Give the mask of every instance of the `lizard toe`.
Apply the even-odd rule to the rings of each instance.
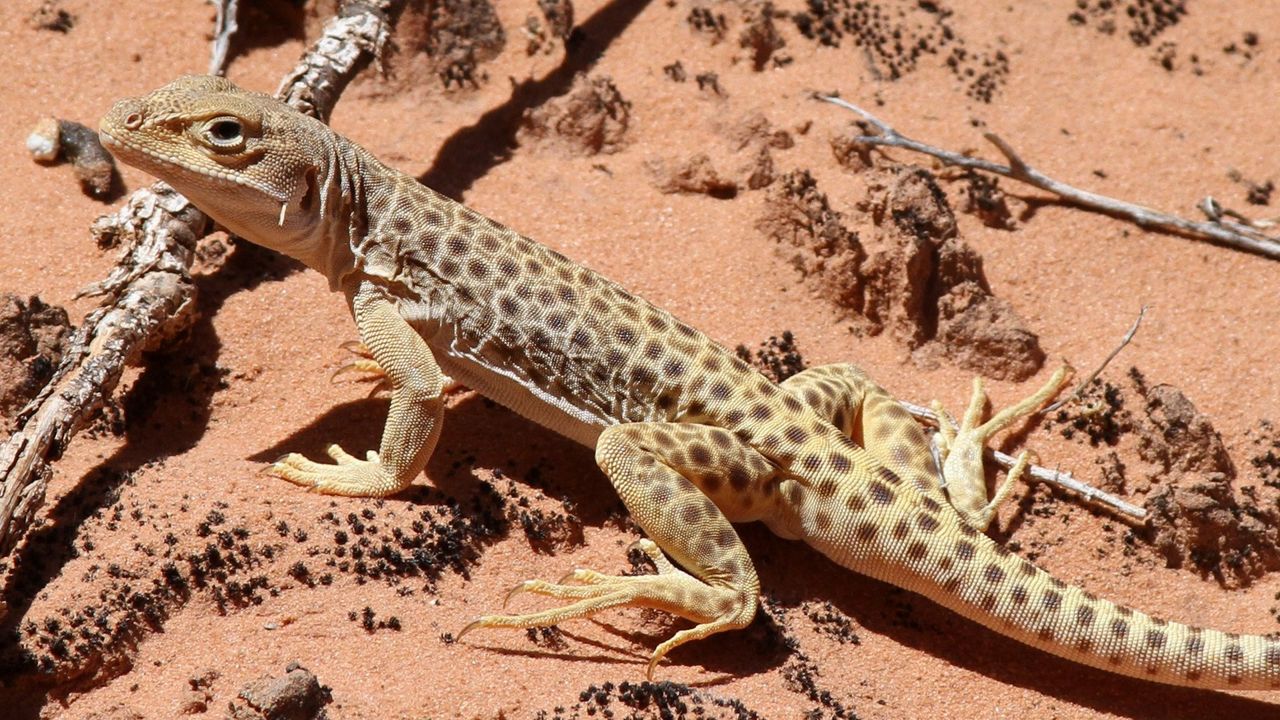
[[[362,460],[348,454],[335,444],[327,450],[337,464],[314,462],[297,453],[291,453],[267,468],[266,473],[323,494],[359,497],[380,497],[392,494],[402,488],[393,475],[378,462]]]

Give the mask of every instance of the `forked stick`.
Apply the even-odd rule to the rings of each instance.
[[[816,94],[815,98],[855,112],[880,134],[857,136],[854,141],[868,145],[902,148],[934,157],[949,165],[978,170],[1010,178],[1049,192],[1070,203],[1129,220],[1143,228],[1159,230],[1216,243],[1280,261],[1280,238],[1274,238],[1251,226],[1236,222],[1225,222],[1216,218],[1206,222],[1193,222],[1180,217],[1080,189],[1046,176],[1026,163],[1010,145],[994,133],[986,132],[983,137],[995,146],[1008,161],[1008,166],[946,150],[903,136],[891,126],[867,111],[838,97]]]

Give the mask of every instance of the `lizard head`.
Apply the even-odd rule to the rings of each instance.
[[[289,253],[290,244],[305,237],[323,220],[320,195],[326,169],[317,164],[332,156],[332,148],[324,145],[330,133],[325,126],[267,95],[243,90],[224,78],[208,76],[185,76],[140,98],[119,100],[100,122],[101,142],[121,160],[166,181],[226,228],[255,242]]]

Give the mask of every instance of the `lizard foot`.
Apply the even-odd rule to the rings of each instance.
[[[359,375],[352,379],[356,382],[374,383],[368,397],[372,397],[382,392],[392,392],[393,385],[385,370],[373,356],[372,351],[362,342],[354,340],[341,343],[340,348],[354,355],[355,359],[343,365],[333,372],[329,379],[332,384],[345,375]],[[461,383],[448,376],[442,376],[441,394],[450,394],[466,388]]]
[[[350,374],[356,374],[355,382],[363,382],[374,383],[369,395],[371,397],[381,392],[391,390],[391,383],[384,369],[373,357],[372,353],[364,343],[357,341],[348,341],[341,344],[340,348],[356,356],[353,360],[335,370],[330,377],[330,383],[336,382],[339,377]]]
[[[1064,363],[1035,394],[997,413],[984,423],[981,419],[987,398],[981,377],[975,377],[970,402],[958,429],[946,414],[938,401],[934,401],[933,409],[938,418],[937,446],[943,458],[942,470],[948,495],[957,511],[976,529],[985,530],[993,520],[999,507],[1008,496],[1028,465],[1029,457],[1024,451],[990,502],[987,498],[984,458],[985,447],[993,436],[1022,417],[1035,414],[1041,406],[1065,386],[1073,369]]]
[[[659,571],[657,575],[622,576],[610,575],[586,569],[575,569],[555,583],[539,580],[527,580],[508,592],[507,600],[520,593],[531,593],[575,602],[544,611],[510,615],[485,615],[470,623],[457,635],[458,639],[476,628],[504,628],[519,629],[556,625],[566,620],[589,617],[605,609],[616,607],[649,607],[676,614],[698,623],[695,627],[679,631],[655,649],[648,664],[647,677],[652,679],[654,669],[664,656],[678,646],[723,630],[746,625],[754,615],[757,606],[755,597],[743,597],[731,588],[712,586],[675,567],[651,540],[638,541],[636,546],[653,560]]]
[[[369,451],[365,460],[354,457],[335,444],[328,446],[327,453],[337,464],[331,464],[315,462],[298,453],[287,454],[265,469],[266,473],[323,494],[357,497],[379,497],[391,494],[403,488],[381,463],[376,451]]]

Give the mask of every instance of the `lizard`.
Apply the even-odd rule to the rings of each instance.
[[[560,601],[544,611],[483,615],[465,629],[549,626],[616,607],[653,607],[692,621],[652,650],[648,673],[675,647],[750,624],[759,606],[760,580],[734,524],[759,521],[783,538],[801,540],[845,568],[914,592],[1004,635],[1084,665],[1152,681],[1204,688],[1264,689],[1280,687],[1280,638],[1230,633],[1159,619],[1062,581],[989,538],[948,502],[924,431],[892,396],[852,363],[814,367],[776,384],[694,328],[600,275],[390,168],[360,146],[268,95],[243,90],[224,78],[188,75],[142,97],[120,99],[100,121],[101,140],[121,160],[168,182],[229,231],[298,259],[327,278],[330,289],[344,294],[372,367],[384,373],[392,398],[379,449],[359,458],[332,444],[327,463],[290,453],[270,467],[271,474],[324,494],[380,498],[404,490],[422,472],[440,434],[445,383],[454,380],[587,447],[645,536],[638,545],[655,563],[657,575],[619,576],[579,568],[557,582],[530,579],[516,588]]]

